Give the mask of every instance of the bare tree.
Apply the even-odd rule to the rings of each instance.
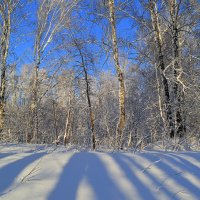
[[[90,81],[88,73],[87,65],[88,61],[87,62],[86,54],[83,53],[84,49],[81,48],[82,44],[77,40],[75,38],[74,43],[74,44],[78,51],[79,56],[81,61],[80,62],[80,67],[82,68],[84,76],[84,80],[86,85],[85,92],[86,92],[87,102],[89,110],[90,126],[92,134],[92,147],[95,151],[96,145],[96,136],[94,122],[95,119],[94,116],[93,108],[91,100],[91,96]]]
[[[74,1],[68,0],[70,1],[60,0],[55,0],[51,1],[47,0],[42,0],[40,1],[39,2],[39,6],[37,14],[37,26],[35,42],[34,61],[34,76],[33,93],[32,98],[31,111],[33,116],[32,125],[32,132],[28,140],[29,143],[31,138],[32,139],[36,142],[37,142],[39,132],[38,111],[38,104],[39,76],[39,71],[42,59],[45,55],[45,51],[48,46],[52,41],[56,34],[64,28],[64,25],[69,25],[71,13],[73,9],[77,2],[78,1]]]
[[[180,7],[182,2],[181,0],[175,1],[177,0],[170,0],[169,3],[169,7],[171,31],[172,36],[173,54],[173,68],[174,78],[173,93],[174,97],[175,123],[175,131],[173,136],[172,134],[172,137],[177,136],[181,137],[185,135],[186,129],[184,122],[182,110],[181,105],[182,104],[184,99],[183,92],[181,84],[181,78],[183,71],[182,67],[180,63],[180,47],[179,40],[180,34],[179,21],[179,17]]]
[[[5,109],[5,105],[6,101],[5,97],[6,85],[6,73],[8,66],[7,60],[9,51],[9,47],[11,30],[11,15],[15,6],[16,2],[14,1],[6,0],[2,0],[0,6],[0,19],[2,22],[0,25],[0,39],[1,41],[0,54],[1,74],[0,94],[0,130],[2,131],[4,127]]]
[[[117,125],[116,136],[116,144],[118,147],[121,146],[122,142],[123,130],[125,126],[125,91],[124,74],[120,65],[119,60],[119,53],[117,41],[116,27],[115,10],[114,0],[108,0],[109,10],[110,17],[109,19],[112,32],[111,34],[113,51],[113,55],[115,66],[117,73],[119,84],[119,120]]]
[[[67,101],[68,108],[67,110],[66,121],[64,135],[64,145],[66,146],[68,142],[70,142],[72,135],[72,129],[71,131],[72,127],[73,111],[74,98],[75,98],[73,85],[74,79],[74,74],[71,70],[70,73],[70,74],[68,86],[68,103]]]
[[[166,76],[165,75],[165,71],[166,67],[164,61],[164,56],[163,47],[164,43],[163,39],[159,22],[158,14],[157,5],[155,0],[150,0],[149,3],[149,8],[151,15],[151,20],[152,26],[154,30],[154,34],[156,46],[156,62],[158,62],[156,66],[158,84],[158,88],[160,88],[160,84],[162,90],[159,90],[160,101],[160,111],[166,131],[172,138],[174,134],[174,125],[172,119],[173,118],[172,113],[172,109],[170,95],[170,90],[168,81]],[[160,81],[159,81],[161,78],[161,84]]]

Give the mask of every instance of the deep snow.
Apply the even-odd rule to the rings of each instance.
[[[89,200],[97,199],[102,200],[157,200],[177,199],[194,200],[200,200],[200,152],[175,152],[147,151],[134,154],[132,153],[106,153],[100,152],[78,151],[74,149],[66,149],[62,147],[52,147],[29,145],[1,144],[0,147],[0,199],[5,200]]]

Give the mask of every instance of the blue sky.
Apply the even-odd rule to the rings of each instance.
[[[13,23],[14,27],[17,26],[15,31],[14,29],[11,35],[11,42],[10,55],[9,59],[10,63],[17,63],[17,68],[19,72],[21,68],[24,64],[29,64],[33,63],[34,53],[34,46],[36,25],[37,15],[37,6],[36,1],[24,1],[24,5],[16,11],[16,13],[13,17]],[[104,30],[108,28],[109,26],[108,22],[102,25],[102,24],[98,25],[92,22],[90,22],[84,19],[87,11],[79,11],[79,15],[82,20],[80,24],[85,28],[84,30],[86,34],[90,34],[94,36],[100,44],[102,42],[102,38],[104,34]],[[117,24],[117,34],[119,38],[125,38],[133,41],[135,38],[136,30],[133,26],[133,21],[129,19],[120,19]],[[105,64],[106,56],[104,55],[100,60],[97,67],[105,70],[109,69],[113,69],[112,63],[112,59],[110,60]],[[53,58],[67,54],[68,53],[64,51],[58,52],[48,56],[46,60]],[[121,55],[130,51],[130,53],[135,53],[134,49],[129,50],[121,47],[120,49]],[[98,51],[98,46],[94,45],[89,47],[94,49],[92,51]],[[56,45],[53,41],[49,46],[49,49]],[[44,61],[43,65],[44,67],[46,63]],[[105,27],[102,29],[103,25]],[[78,20],[80,19],[75,19]],[[17,21],[17,25],[16,24]]]

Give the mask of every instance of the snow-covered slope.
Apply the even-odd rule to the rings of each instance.
[[[97,199],[100,200],[155,200],[177,199],[194,200],[200,200],[200,152],[175,152],[148,151],[134,154],[128,153],[107,153],[79,151],[72,149],[57,148],[41,146],[21,145],[0,145],[0,199],[5,200],[89,200]]]

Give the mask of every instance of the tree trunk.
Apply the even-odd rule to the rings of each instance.
[[[119,63],[119,55],[117,42],[116,29],[116,24],[114,6],[114,0],[109,0],[109,7],[110,19],[110,23],[112,31],[111,36],[112,38],[113,54],[115,65],[115,66],[117,73],[119,84],[119,120],[117,125],[116,134],[116,144],[117,148],[121,148],[122,142],[123,130],[125,126],[125,90],[124,75]]]
[[[54,139],[57,139],[58,138],[57,123],[56,107],[56,105],[55,100],[52,100],[52,104],[53,114],[53,122],[54,132],[53,130]]]
[[[156,46],[156,51],[157,57],[156,55],[156,60],[158,63],[158,67],[159,75],[161,76],[161,80],[163,89],[163,95],[164,106],[162,106],[162,109],[165,109],[161,112],[166,114],[163,117],[164,121],[163,121],[165,128],[165,130],[171,138],[174,134],[174,126],[172,112],[171,102],[169,88],[169,84],[167,78],[166,78],[164,73],[165,69],[164,57],[162,47],[162,38],[158,19],[157,8],[155,1],[151,0],[150,2],[150,6],[151,22],[154,29]]]
[[[70,132],[71,118],[72,111],[70,110],[72,110],[71,103],[71,98],[72,98],[70,93],[69,100],[69,106],[67,114],[66,123],[65,127],[64,140],[64,146],[66,146],[67,142],[71,141],[70,140],[70,136],[71,136]]]
[[[0,13],[2,16],[3,24],[2,28],[1,45],[1,75],[0,94],[0,131],[2,131],[4,127],[5,109],[6,99],[5,101],[6,82],[6,75],[7,65],[7,61],[9,46],[10,37],[11,27],[11,14],[12,10],[11,3],[12,2],[4,1],[4,6],[1,7]]]
[[[86,93],[87,99],[89,110],[89,114],[91,127],[92,135],[92,146],[95,151],[96,148],[96,136],[94,126],[94,116],[93,112],[92,107],[90,96],[90,89],[88,77],[87,71],[85,65],[83,65],[84,72],[85,76],[86,88]]]
[[[81,50],[79,46],[76,42],[75,40],[75,43],[79,52],[81,59],[81,64],[83,68],[84,75],[86,86],[86,94],[89,111],[90,125],[90,126],[92,134],[92,147],[94,151],[96,148],[96,136],[94,122],[94,115],[91,102],[90,91],[90,85],[88,77],[88,73],[86,67],[85,60],[84,62],[84,57]]]
[[[178,77],[182,70],[182,68],[179,62],[180,62],[179,49],[179,40],[178,21],[178,16],[180,4],[182,2],[177,3],[176,0],[171,0],[170,3],[170,11],[172,31],[172,35],[173,53],[174,62],[173,60],[174,79],[173,92],[174,98],[174,102],[175,122],[175,132],[173,136],[183,137],[185,135],[186,129],[183,119],[183,115],[181,105],[184,98],[183,97],[183,91],[181,90],[181,86],[179,82],[178,81]]]
[[[38,61],[35,66],[34,69],[34,79],[32,96],[31,111],[32,120],[31,121],[32,132],[30,138],[31,136],[31,141],[28,142],[38,143],[39,131],[39,127],[38,110],[38,87],[39,71],[39,66],[40,62]]]

